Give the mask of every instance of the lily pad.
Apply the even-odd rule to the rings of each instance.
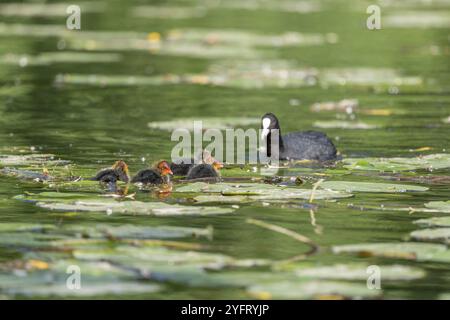
[[[44,233],[28,232],[15,232],[11,231],[9,232],[4,232],[0,233],[0,245],[3,246],[19,247],[30,248],[48,248],[53,247],[53,241],[69,239],[66,235],[49,233],[49,234]]]
[[[0,174],[19,178],[22,179],[27,179],[41,182],[53,179],[54,178],[49,175],[47,175],[41,172],[38,172],[29,170],[25,170],[10,168],[2,168],[4,169],[0,169]]]
[[[384,23],[386,26],[400,28],[450,28],[450,15],[448,12],[440,10],[438,11],[422,11],[402,11],[397,13],[393,13],[388,15],[384,18]]]
[[[422,219],[414,221],[414,223],[422,226],[433,227],[449,227],[450,229],[450,217],[432,217],[434,218]]]
[[[331,37],[327,35],[317,34],[306,34],[295,32],[287,32],[283,34],[267,34],[251,32],[237,29],[179,29],[174,32],[170,33],[168,37],[170,41],[178,41],[207,43],[212,46],[220,44],[232,45],[234,47],[244,46],[257,47],[277,47],[294,46],[317,45],[322,45],[330,42],[332,38],[336,43],[337,39],[337,36]]]
[[[0,15],[5,16],[39,17],[67,17],[66,9],[71,5],[68,3],[7,3],[0,5]],[[78,4],[82,9],[82,11],[86,13],[101,12],[105,9],[105,5],[99,2],[98,3],[80,2]]]
[[[398,70],[387,68],[366,68],[353,67],[349,68],[332,68],[321,70],[319,78],[322,85],[360,86],[419,86],[423,85],[423,79],[418,76],[403,76]]]
[[[388,193],[411,192],[423,192],[429,190],[429,188],[420,186],[410,185],[397,184],[379,183],[361,182],[353,181],[325,181],[319,186],[322,188],[327,188],[340,191],[353,192],[375,192]]]
[[[425,207],[427,208],[436,210],[440,212],[450,212],[450,200],[448,201],[433,201],[426,203],[425,202]]]
[[[255,297],[265,299],[305,299],[350,298],[356,299],[365,298],[375,298],[382,293],[378,290],[371,290],[367,288],[366,284],[336,282],[330,281],[306,281],[288,282],[286,281],[252,286],[248,289],[249,294]]]
[[[234,210],[230,208],[208,207],[192,206],[172,205],[159,202],[146,202],[132,201],[118,202],[103,200],[105,201],[78,201],[71,203],[60,203],[50,202],[51,203],[40,202],[36,203],[39,207],[53,210],[66,211],[80,211],[103,212],[110,214],[127,214],[134,215],[139,214],[144,215],[167,216],[190,215],[199,215],[197,216],[208,215],[225,214],[232,213]]]
[[[0,273],[0,292],[12,296],[41,297],[84,297],[112,295],[118,295],[123,296],[127,294],[148,293],[159,292],[160,286],[156,284],[137,282],[138,274],[133,271],[119,268],[108,263],[109,262],[69,260],[60,260],[54,264],[50,262],[48,270],[42,271],[35,271],[23,273],[17,272],[11,274],[5,273]],[[81,287],[72,289],[67,286],[67,268],[74,265],[80,268],[82,276]]]
[[[40,207],[52,210],[65,211],[79,211],[102,212],[109,214],[151,215],[160,216],[195,215],[204,215],[227,214],[235,211],[231,208],[211,207],[191,206],[186,206],[175,204],[169,204],[161,202],[122,201],[117,201],[113,199],[105,198],[101,199],[85,198],[85,194],[78,198],[78,194],[72,195],[69,193],[58,193],[55,198],[53,193],[47,193],[47,196],[34,195],[18,197],[19,199],[34,202]],[[73,199],[74,195],[77,198]]]
[[[432,228],[414,231],[410,233],[410,237],[415,240],[422,241],[437,242],[441,242],[446,244],[450,244],[450,228],[446,228],[444,227],[442,228]]]
[[[450,262],[450,252],[448,252],[445,245],[424,243],[408,242],[401,242],[395,243],[374,243],[334,246],[332,249],[334,253],[351,253],[358,254],[362,256],[379,256],[389,258],[407,259],[421,261],[435,261]]]
[[[188,237],[191,236],[212,238],[213,227],[203,229],[199,228],[178,227],[164,226],[158,226],[152,227],[132,225],[126,225],[114,226],[106,224],[98,224],[94,227],[84,226],[69,226],[64,228],[59,232],[78,234],[82,235],[83,238],[102,238],[125,239],[167,239]]]
[[[253,201],[260,200],[299,199],[310,199],[313,191],[309,189],[303,189],[255,183],[222,183],[210,184],[202,182],[199,182],[176,188],[176,192],[221,194],[223,196],[240,196],[240,198],[233,198],[242,200],[241,196],[247,196],[249,200]],[[353,196],[352,194],[344,192],[329,190],[314,190],[314,199],[320,200],[327,199],[345,198]],[[218,200],[217,196],[215,194],[209,203]],[[204,202],[208,202],[208,198],[204,197],[199,199]],[[223,201],[224,201],[224,198],[219,198]]]
[[[46,66],[59,63],[109,63],[121,61],[121,55],[112,53],[93,53],[71,52],[48,52],[46,53],[42,53],[36,56],[8,54],[0,57],[0,64],[5,64],[16,65],[21,67],[32,66]]]
[[[300,277],[320,279],[337,280],[357,280],[366,281],[368,276],[367,269],[368,265],[358,264],[337,264],[337,265],[309,268],[300,268],[294,269],[295,274]],[[399,265],[386,265],[384,266],[379,266],[382,277],[385,281],[411,280],[423,278],[426,274],[422,269]]]
[[[2,222],[4,223],[0,223],[0,232],[46,232],[52,230],[53,230],[57,227],[55,225],[47,224],[41,224],[19,223],[8,223]]]
[[[27,288],[8,288],[1,290],[8,294],[33,297],[52,297],[56,296],[63,297],[92,297],[102,295],[109,295],[120,296],[136,294],[151,293],[159,291],[159,286],[155,284],[150,284],[135,282],[120,282],[112,283],[108,281],[101,283],[89,283],[82,285],[80,289],[73,290],[68,288],[65,282],[60,282],[62,283],[49,285],[44,283],[40,286],[30,286]]]
[[[30,154],[26,155],[0,155],[0,166],[23,166],[42,165],[51,166],[64,165],[70,163],[69,161],[56,159],[54,155],[50,154]]]
[[[317,12],[321,10],[321,4],[316,2],[308,1],[298,1],[286,0],[272,1],[250,0],[245,1],[245,2],[237,0],[229,0],[225,2],[205,1],[201,3],[209,4],[212,8],[223,9],[246,10],[263,10],[279,12],[297,13],[304,13]]]
[[[156,129],[171,131],[177,129],[186,129],[190,131],[194,131],[194,121],[201,121],[202,125],[202,129],[217,129],[222,130],[230,128],[234,128],[244,126],[249,126],[259,124],[260,119],[256,118],[238,117],[240,118],[229,118],[225,117],[217,118],[205,118],[201,117],[199,118],[184,118],[168,121],[152,122],[148,123],[149,128]]]
[[[249,198],[244,196],[238,196],[240,195],[234,196],[213,195],[201,195],[194,197],[194,199],[197,203],[223,203],[238,204],[247,201],[249,201]]]
[[[200,6],[196,7],[192,7],[184,6],[185,7],[177,6],[164,6],[144,5],[139,6],[135,6],[132,10],[132,14],[137,17],[143,18],[162,19],[179,19],[198,18],[203,16],[207,13],[207,9]]]
[[[450,293],[442,293],[444,294],[440,294],[438,298],[440,300],[450,300]]]
[[[117,247],[113,250],[98,250],[80,249],[73,252],[75,258],[84,260],[93,261],[104,260],[119,265],[124,265],[128,267],[133,267],[140,270],[151,270],[152,267],[163,266],[178,265],[176,266],[187,265],[205,267],[209,265],[225,264],[233,259],[225,255],[212,253],[192,251],[185,251],[169,249],[161,247],[134,247],[122,245]]]
[[[344,159],[344,167],[349,169],[358,170],[392,171],[402,171],[422,169],[431,170],[441,169],[450,167],[450,154],[434,154],[411,158],[402,158],[398,157],[392,158],[348,158]]]
[[[331,121],[318,121],[314,122],[313,126],[319,128],[325,128],[323,129],[329,128],[350,129],[375,129],[379,127],[380,126],[369,124],[363,122],[343,121],[333,120]]]

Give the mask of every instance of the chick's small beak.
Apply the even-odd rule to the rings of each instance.
[[[164,167],[163,172],[162,171],[163,175],[169,175],[167,174],[173,175],[173,173],[171,169],[169,168],[171,167]]]
[[[223,163],[222,163],[218,161],[216,161],[216,163],[215,161],[213,165],[215,167],[213,168],[220,169],[224,167]]]

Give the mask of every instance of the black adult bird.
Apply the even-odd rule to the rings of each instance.
[[[173,173],[170,168],[168,163],[164,160],[157,163],[153,168],[141,170],[133,177],[131,181],[132,183],[155,184],[161,184],[169,182],[168,179],[168,174],[172,175]]]
[[[336,160],[337,158],[337,152],[333,143],[324,133],[315,131],[292,132],[282,136],[278,119],[273,113],[267,113],[262,117],[261,124],[261,143],[263,143],[263,148],[266,148],[268,157],[270,157],[272,152],[271,143],[273,143],[271,130],[278,129],[279,141],[278,140],[279,150],[279,160],[288,160],[290,159],[301,160],[303,159],[323,161]]]
[[[124,161],[120,160],[116,161],[112,167],[100,170],[94,177],[89,180],[99,181],[105,183],[115,183],[118,181],[122,181],[128,183],[130,179],[129,174],[128,165]]]

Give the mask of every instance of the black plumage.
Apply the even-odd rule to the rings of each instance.
[[[162,175],[155,169],[145,169],[140,171],[132,178],[131,182],[133,183],[154,184],[160,184],[164,183],[164,179]]]
[[[186,178],[186,179],[190,179],[209,178],[215,178],[219,177],[219,175],[217,171],[212,165],[208,164],[200,164],[193,166],[189,171]]]
[[[129,177],[126,173],[119,169],[104,169],[100,171],[92,178],[90,180],[98,181],[106,183],[114,183],[118,181],[129,182]]]
[[[170,164],[170,168],[172,171],[174,175],[181,176],[186,176],[191,168],[195,165],[194,163],[194,159],[180,159],[180,160],[173,162]]]
[[[284,160],[292,159],[299,160],[305,159],[309,160],[328,161],[337,159],[337,151],[332,141],[324,133],[315,131],[292,132],[282,136],[281,134],[279,122],[275,115],[271,113],[267,113],[262,118],[262,123],[261,125],[263,137],[268,156],[271,156],[271,149],[272,135],[270,130],[275,129],[279,129],[279,159]]]
[[[148,169],[144,169],[138,172],[132,179],[132,183],[154,184],[158,184],[169,183],[170,179],[169,180],[169,175],[174,175],[170,168],[169,164],[164,160],[159,162],[152,168]]]

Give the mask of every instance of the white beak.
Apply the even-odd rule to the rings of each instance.
[[[264,128],[263,130],[262,128],[261,135],[261,140],[265,140],[270,132],[270,129],[266,128]]]

